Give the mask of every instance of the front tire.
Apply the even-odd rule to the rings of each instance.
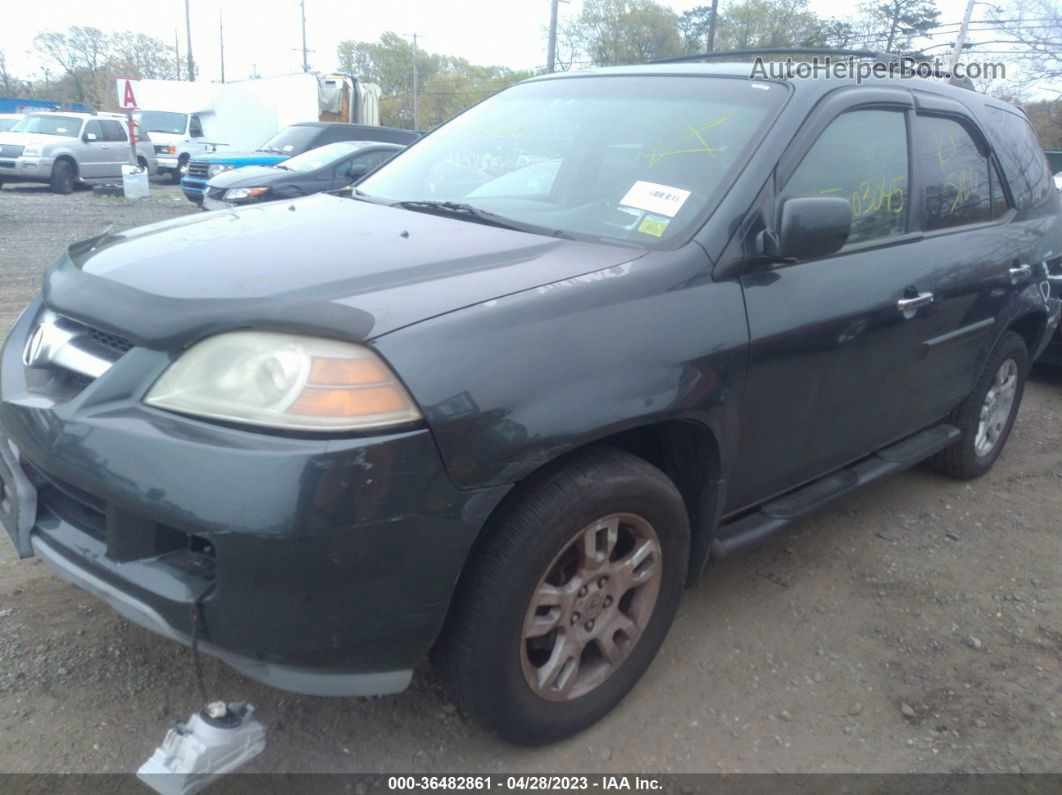
[[[74,170],[70,163],[64,160],[60,160],[54,164],[49,183],[52,192],[63,195],[69,194],[73,191],[75,184],[75,177]]]
[[[643,460],[612,448],[601,448],[536,476],[484,533],[488,534],[458,587],[447,628],[432,657],[458,707],[498,736],[516,743],[534,745],[561,739],[590,726],[615,706],[645,672],[665,638],[681,597],[689,556],[689,521],[681,495],[663,472]]]
[[[961,405],[956,408],[949,419],[962,433],[958,442],[928,460],[928,465],[939,472],[960,479],[975,479],[989,471],[1001,453],[1010,434],[1019,409],[1030,364],[1028,352],[1023,337],[1009,330],[1003,334],[993,350],[975,387]]]

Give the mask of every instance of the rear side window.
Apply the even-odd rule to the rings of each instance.
[[[1051,178],[1045,156],[1034,131],[1026,119],[1020,115],[988,105],[986,112],[988,127],[1012,192],[1015,205],[1019,210],[1025,210],[1049,198],[1051,194]]]
[[[908,152],[905,116],[902,112],[883,110],[858,110],[843,114],[831,122],[808,152],[782,191],[781,198],[816,196],[836,196],[846,199],[852,207],[852,225],[848,243],[860,243],[903,234],[907,228]]]
[[[103,127],[104,139],[108,141],[119,141],[123,142],[128,140],[126,133],[121,123],[115,120],[101,120],[100,123]]]
[[[985,222],[991,219],[991,188],[987,153],[974,139],[965,126],[953,119],[929,116],[917,116],[915,128],[918,178],[923,190],[924,208],[923,228],[928,231]]]

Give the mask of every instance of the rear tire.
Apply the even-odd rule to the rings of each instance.
[[[650,664],[666,636],[681,597],[689,556],[689,521],[681,495],[664,473],[644,460],[611,448],[601,448],[533,477],[513,503],[484,531],[486,540],[469,563],[455,595],[447,627],[433,653],[434,665],[460,709],[497,735],[512,742],[530,745],[552,742],[585,729],[606,714],[627,694]]]
[[[958,479],[975,479],[989,471],[1001,453],[1010,434],[1019,409],[1030,364],[1027,350],[1023,337],[1008,330],[1003,334],[990,355],[980,378],[968,397],[953,412],[949,419],[961,432],[960,441],[929,459],[926,464],[942,473]]]
[[[54,164],[49,183],[52,192],[63,195],[69,194],[73,191],[75,184],[75,175],[74,170],[70,163],[64,160],[60,160]]]

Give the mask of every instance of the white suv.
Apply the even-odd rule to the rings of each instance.
[[[48,182],[53,192],[65,194],[72,191],[76,183],[121,178],[121,167],[131,163],[128,135],[124,118],[115,114],[64,112],[29,113],[9,131],[0,133],[0,181],[25,181]],[[158,172],[153,144],[139,133],[136,148],[137,164],[152,174]]]

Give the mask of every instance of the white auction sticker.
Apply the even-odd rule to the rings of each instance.
[[[624,206],[632,207],[665,216],[669,218],[674,217],[690,195],[690,191],[650,182],[638,180],[630,189],[619,203]]]

